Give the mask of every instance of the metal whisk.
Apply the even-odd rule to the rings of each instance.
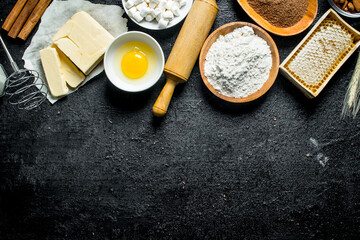
[[[10,74],[6,81],[5,94],[9,96],[9,103],[13,105],[17,105],[19,109],[31,110],[39,106],[47,98],[48,90],[46,84],[40,77],[38,72],[33,70],[24,69],[20,69],[14,61],[5,44],[1,36],[0,35],[0,40],[3,47],[10,62],[12,68],[14,72]]]

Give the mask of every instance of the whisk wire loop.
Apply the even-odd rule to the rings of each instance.
[[[5,89],[6,95],[10,96],[9,97],[9,103],[13,105],[17,105],[19,109],[31,110],[39,106],[47,97],[48,91],[45,83],[40,77],[38,71],[24,69],[20,69],[19,71],[13,73],[8,77],[7,82]]]
[[[10,64],[14,71],[7,79],[5,89],[5,94],[9,96],[9,103],[13,105],[17,105],[19,109],[31,110],[39,106],[43,102],[47,99],[47,95],[49,94],[46,82],[42,79],[37,71],[25,69],[19,69],[16,63],[13,59],[5,44],[3,40],[0,35],[0,41],[10,62]]]

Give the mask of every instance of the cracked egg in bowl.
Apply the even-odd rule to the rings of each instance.
[[[104,61],[105,73],[112,84],[119,89],[128,92],[138,92],[146,90],[152,87],[160,78],[163,72],[164,66],[164,54],[158,42],[148,34],[141,32],[131,31],[133,32],[127,32],[118,36],[108,47],[105,53]]]

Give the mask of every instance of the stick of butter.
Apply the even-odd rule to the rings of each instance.
[[[103,58],[106,49],[114,38],[111,34],[106,31],[100,24],[87,13],[83,11],[77,13],[53,36],[52,40],[63,53],[87,76],[97,65]]]
[[[66,83],[72,88],[76,88],[85,78],[84,74],[80,71],[77,68],[54,44],[40,51],[40,56],[43,67],[48,85],[50,92],[53,97],[59,97],[63,96],[67,94],[69,90]]]
[[[58,54],[60,61],[61,74],[62,74],[64,80],[66,81],[67,85],[74,89],[78,87],[85,79],[85,75],[74,65],[67,56],[54,45],[50,46],[54,48],[55,48]]]

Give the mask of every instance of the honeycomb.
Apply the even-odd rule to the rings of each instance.
[[[330,75],[336,68],[354,46],[355,45],[354,40],[355,36],[340,22],[328,15],[315,30],[306,40],[284,66],[303,86],[315,94],[318,90],[326,81]]]

